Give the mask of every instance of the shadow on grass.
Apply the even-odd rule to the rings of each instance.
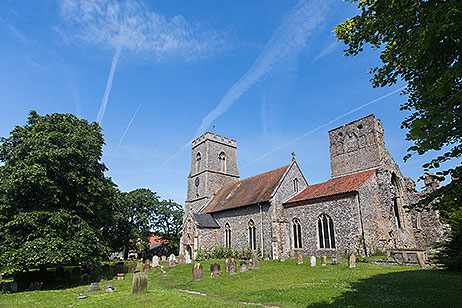
[[[355,282],[350,285],[351,290],[345,292],[341,295],[327,302],[322,302],[309,305],[306,307],[313,308],[338,307],[462,307],[462,273],[431,269],[433,270],[418,270],[398,272],[377,275]]]

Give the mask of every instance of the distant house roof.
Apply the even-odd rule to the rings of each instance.
[[[152,235],[154,236],[149,237],[148,240],[149,244],[160,244],[169,243],[169,241],[165,239],[161,238],[163,237]]]
[[[331,197],[340,197],[350,193],[356,192],[364,183],[368,178],[374,174],[377,169],[372,169],[330,179],[325,182],[308,186],[298,194],[287,201],[282,205],[285,207],[289,207],[304,203],[313,203],[320,199]]]
[[[209,214],[203,214],[193,213],[194,219],[198,225],[199,227],[206,228],[220,228],[220,227],[214,218]]]
[[[288,165],[283,167],[255,176],[233,183],[226,185],[221,188],[203,211],[201,213],[211,213],[231,209],[263,202],[269,201],[278,184],[290,165]]]

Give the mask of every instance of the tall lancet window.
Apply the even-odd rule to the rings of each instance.
[[[392,202],[393,210],[393,214],[395,219],[395,223],[397,227],[398,228],[402,228],[402,226],[399,208],[401,204],[401,191],[399,183],[397,178],[395,174],[393,172],[391,180],[392,188],[394,192],[394,194]]]
[[[322,249],[335,249],[335,240],[334,227],[332,219],[326,214],[321,214],[318,218],[318,230],[319,248]]]
[[[200,170],[200,168],[201,154],[199,153],[197,153],[196,158],[196,172],[197,174]]]
[[[297,193],[299,190],[299,181],[296,177],[293,181],[293,188],[295,193]]]
[[[225,247],[227,248],[231,248],[231,229],[229,224],[227,223],[226,222],[225,229]]]
[[[256,250],[256,229],[254,221],[251,219],[248,224],[248,240],[250,249],[255,250]]]
[[[293,219],[293,231],[294,247],[295,249],[302,248],[302,243],[301,226],[300,221],[298,218],[294,218],[296,219]]]
[[[219,171],[222,172],[226,172],[226,154],[223,152],[222,151],[219,155],[218,160],[219,158]]]

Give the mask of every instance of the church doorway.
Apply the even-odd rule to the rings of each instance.
[[[190,245],[186,245],[185,252],[186,250],[186,263],[188,263],[188,264],[192,262],[192,250]]]

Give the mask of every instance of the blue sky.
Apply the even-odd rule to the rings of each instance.
[[[116,2],[103,0],[73,1],[0,1],[0,136],[7,136],[15,125],[24,125],[29,110],[36,110],[40,113],[73,113],[90,121],[98,120],[103,128],[106,142],[103,161],[109,169],[108,173],[123,192],[146,186],[164,197],[184,204],[187,177],[190,166],[190,141],[208,130],[237,140],[240,175],[244,178],[289,164],[292,150],[310,185],[327,180],[330,174],[328,130],[373,113],[383,121],[386,145],[405,175],[416,180],[422,171],[421,166],[430,156],[414,157],[404,164],[402,158],[410,144],[399,124],[409,114],[398,109],[407,97],[398,95],[402,82],[390,88],[372,89],[367,70],[380,64],[377,52],[367,49],[360,56],[346,58],[343,54],[344,45],[336,40],[332,31],[337,24],[358,13],[354,5],[338,0],[298,1],[147,1],[137,0]]]

